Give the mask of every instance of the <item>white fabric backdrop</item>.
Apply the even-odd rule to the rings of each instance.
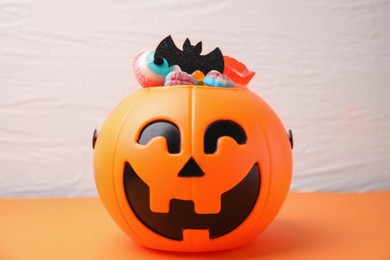
[[[219,45],[223,53],[241,60],[257,74],[249,87],[265,99],[277,112],[287,128],[293,129],[295,139],[293,191],[362,191],[390,189],[390,36],[390,1],[372,0],[355,0],[333,1],[322,0],[286,1],[184,1],[162,0],[158,1],[26,0],[1,0],[0,7],[0,197],[87,196],[96,195],[93,177],[91,139],[93,128],[100,128],[107,115],[120,100],[138,88],[130,67],[131,57],[142,49],[152,49],[166,36],[171,33],[180,46],[187,36],[195,43],[202,39],[205,53]]]

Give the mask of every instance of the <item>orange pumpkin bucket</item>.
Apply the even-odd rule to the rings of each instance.
[[[269,225],[279,210],[289,190],[292,168],[291,142],[281,122],[270,106],[246,87],[226,87],[202,85],[179,85],[170,86],[147,86],[128,96],[112,111],[98,134],[94,134],[94,167],[96,184],[101,200],[114,220],[129,236],[142,245],[156,249],[178,251],[211,251],[229,249],[241,246],[251,241]]]

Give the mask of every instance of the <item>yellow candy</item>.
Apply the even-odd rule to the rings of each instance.
[[[205,76],[203,72],[199,70],[197,70],[193,72],[192,75],[198,82],[203,82]]]

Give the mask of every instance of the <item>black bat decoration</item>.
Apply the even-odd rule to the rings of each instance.
[[[202,71],[205,75],[212,70],[216,70],[223,73],[224,67],[224,59],[221,51],[218,47],[208,54],[204,55],[200,55],[202,51],[202,42],[200,42],[194,46],[192,46],[188,37],[185,41],[183,45],[183,50],[180,50],[175,44],[171,36],[170,35],[160,42],[155,51],[154,62],[155,64],[160,65],[163,63],[163,58],[168,61],[169,66],[176,65],[180,66],[181,70],[188,73],[192,73],[197,70]]]

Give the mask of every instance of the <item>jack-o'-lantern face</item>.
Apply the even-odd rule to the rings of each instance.
[[[279,120],[267,104],[247,89],[238,88],[224,89],[196,86],[180,86],[142,89],[131,95],[114,110],[101,130],[95,146],[95,176],[99,193],[107,209],[123,230],[143,245],[154,248],[181,251],[205,251],[225,249],[239,246],[250,241],[269,224],[279,209],[288,191],[291,177],[291,152],[288,137]]]
[[[260,181],[261,177],[257,163],[253,162],[249,172],[245,173],[250,165],[250,161],[238,167],[230,166],[234,161],[238,153],[249,153],[245,149],[237,146],[245,146],[247,142],[245,130],[238,124],[230,120],[218,120],[210,124],[196,142],[203,142],[203,151],[189,157],[180,170],[176,167],[182,165],[184,161],[180,158],[181,142],[181,134],[179,128],[172,122],[156,120],[143,127],[137,142],[145,146],[155,138],[160,137],[164,138],[154,150],[143,147],[139,148],[147,159],[151,160],[141,162],[138,167],[139,174],[135,171],[130,163],[126,162],[124,170],[124,185],[127,199],[134,213],[140,221],[160,235],[175,240],[183,240],[183,229],[207,229],[211,239],[225,235],[239,225],[251,211],[256,202],[260,188]],[[217,151],[219,138],[223,144],[224,137],[230,137],[231,147],[226,147],[222,144],[219,149],[226,149],[226,151]],[[161,170],[160,161],[168,162],[172,165]],[[198,165],[197,160],[205,162],[204,167],[205,171]],[[217,164],[215,168],[207,167],[207,164]],[[228,157],[232,158],[230,162],[223,161]],[[163,175],[158,178],[154,175]],[[208,157],[208,163],[204,157]],[[236,170],[241,174],[235,174]],[[224,184],[214,185],[221,182]]]

